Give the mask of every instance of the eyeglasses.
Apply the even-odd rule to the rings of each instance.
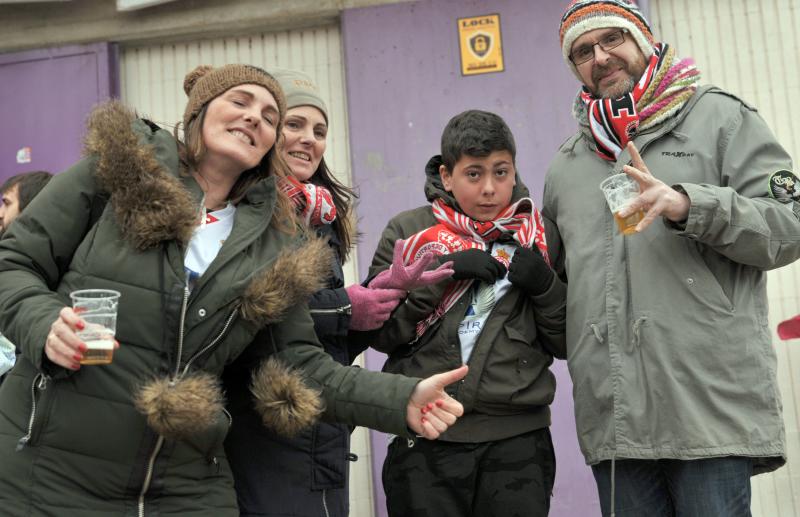
[[[599,45],[602,50],[606,52],[622,45],[625,41],[625,30],[621,29],[607,34],[598,41],[592,44],[583,45],[575,49],[569,54],[569,58],[574,65],[579,65],[591,60],[594,58],[594,46]]]

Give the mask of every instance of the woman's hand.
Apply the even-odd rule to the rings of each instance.
[[[366,331],[378,329],[388,320],[392,312],[406,295],[406,291],[395,289],[382,289],[362,286],[357,283],[345,288],[351,303],[350,329],[358,331]]]
[[[71,307],[64,307],[59,313],[59,317],[52,325],[45,344],[45,353],[48,359],[53,363],[68,369],[76,370],[80,369],[80,363],[87,348],[75,332],[85,328],[85,323]]]
[[[430,252],[425,253],[411,265],[405,265],[403,257],[403,251],[405,240],[398,239],[395,243],[393,251],[393,261],[390,268],[379,273],[369,284],[370,288],[398,289],[410,291],[423,286],[437,283],[453,276],[452,263],[446,262],[431,271],[427,270],[428,266],[437,259],[437,256]]]
[[[460,367],[450,371],[434,375],[423,380],[416,386],[409,400],[407,407],[407,423],[410,429],[418,435],[432,440],[437,438],[456,422],[457,418],[463,415],[463,407],[461,403],[451,397],[444,391],[445,387],[464,378],[468,372],[468,368],[465,364]]]

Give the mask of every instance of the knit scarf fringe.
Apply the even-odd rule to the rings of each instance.
[[[696,66],[695,61],[691,58],[676,59],[674,48],[668,47],[663,64],[652,80],[650,85],[637,104],[640,122],[639,131],[653,127],[677,114],[693,95],[697,89],[700,78],[700,73]]]

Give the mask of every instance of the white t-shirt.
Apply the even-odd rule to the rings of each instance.
[[[467,364],[475,344],[489,315],[496,304],[507,292],[511,286],[506,273],[504,277],[498,280],[493,284],[488,284],[479,281],[475,281],[466,296],[472,296],[471,301],[464,318],[459,325],[458,333],[461,349],[462,363]],[[508,268],[517,246],[506,244],[495,244],[491,250],[491,254]]]
[[[223,244],[230,234],[232,229],[236,207],[229,202],[225,208],[207,213],[205,221],[196,228],[190,241],[184,262],[188,285],[191,290],[198,279],[207,269],[217,255]]]
[[[14,366],[16,359],[15,346],[6,338],[0,333],[0,375],[4,374]]]

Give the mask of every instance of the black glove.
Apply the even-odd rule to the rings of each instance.
[[[535,296],[544,293],[551,285],[554,279],[555,273],[545,261],[538,248],[530,248],[518,247],[515,252],[508,270],[509,271],[508,278],[510,282],[530,295]]]
[[[492,257],[488,251],[473,248],[463,251],[441,256],[439,260],[443,263],[452,260],[454,273],[452,279],[456,280],[475,279],[491,284],[505,275],[507,270],[503,264]]]

